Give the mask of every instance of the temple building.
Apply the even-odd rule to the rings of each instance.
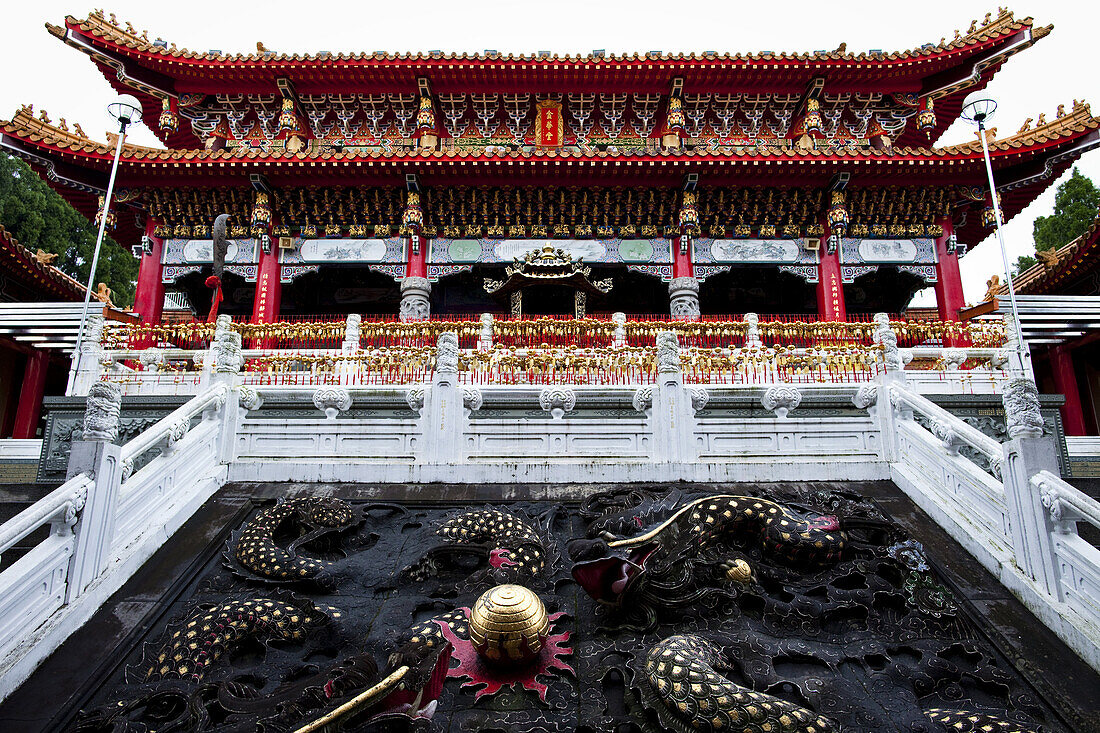
[[[958,116],[964,95],[985,85],[1010,57],[1042,39],[1050,30],[1004,13],[946,41],[903,52],[718,53],[558,56],[403,54],[234,55],[188,51],[93,14],[48,29],[56,38],[89,56],[115,87],[140,98],[146,122],[168,149],[123,146],[112,235],[142,257],[135,309],[148,324],[160,321],[164,291],[184,294],[199,317],[209,312],[212,222],[219,213],[232,215],[221,312],[258,323],[305,316],[471,314],[670,313],[688,317],[754,312],[810,316],[827,321],[904,310],[914,292],[933,284],[941,320],[956,320],[963,300],[957,259],[992,230],[979,141],[937,148],[934,142]],[[1088,105],[1078,102],[992,142],[993,166],[1006,219],[1020,211],[1100,138]],[[25,159],[91,218],[106,184],[113,148],[27,107],[0,126],[0,148]],[[548,246],[565,269],[581,262],[588,280],[530,280],[500,289],[507,268]]]
[[[96,310],[75,349],[64,396],[48,396],[32,494],[0,493],[0,657],[0,730],[91,733],[397,731],[876,733],[980,731],[1071,733],[1096,730],[1100,691],[1100,503],[1075,483],[1085,462],[1100,466],[1100,445],[1072,441],[1085,424],[1065,360],[1035,337],[1050,322],[1025,315],[1020,329],[999,303],[965,309],[958,258],[1025,207],[1100,140],[1100,120],[1079,100],[1008,132],[943,146],[946,128],[976,110],[974,98],[1012,58],[1052,32],[1002,9],[949,38],[901,52],[616,54],[273,53],[190,52],[99,11],[46,26],[52,37],[86,55],[117,91],[131,94],[164,148],[133,146],[121,134],[101,142],[29,105],[0,124],[0,150],[19,157],[141,260],[133,312],[119,320]],[[1020,287],[1092,292],[1095,229]],[[909,300],[931,284],[937,308],[917,314]],[[1095,342],[1067,341],[1088,361]],[[1050,340],[1084,336],[1060,327]]]

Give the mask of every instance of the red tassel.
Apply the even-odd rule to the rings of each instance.
[[[208,315],[207,322],[211,323],[215,322],[218,314],[218,308],[223,298],[222,294],[220,278],[214,275],[210,275],[205,281],[205,285],[215,291],[212,297],[211,306]]]

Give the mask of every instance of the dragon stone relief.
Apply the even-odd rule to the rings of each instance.
[[[581,505],[517,502],[457,507],[352,502],[303,494],[254,512],[192,584],[194,594],[145,638],[76,718],[77,731],[297,731],[301,730],[600,731],[814,731],[1065,731],[1058,719],[985,641],[923,554],[871,500],[833,487],[773,485],[765,493],[684,492],[682,488],[631,485],[590,495]],[[519,647],[509,624],[523,628]]]

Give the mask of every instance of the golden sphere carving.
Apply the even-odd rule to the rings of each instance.
[[[481,657],[492,663],[514,665],[532,661],[541,651],[549,629],[549,620],[544,604],[536,594],[522,586],[508,584],[496,586],[483,594],[475,603],[470,614],[470,642]]]

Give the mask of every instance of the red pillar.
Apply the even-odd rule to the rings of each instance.
[[[140,260],[133,310],[140,315],[142,324],[154,325],[159,323],[162,315],[164,298],[164,288],[162,280],[162,268],[163,240],[155,235],[156,223],[150,219],[145,227],[145,235],[151,243],[150,251],[143,253]],[[152,338],[143,338],[140,343],[133,344],[139,348],[154,345]]]
[[[408,237],[406,241],[408,257],[407,277],[427,277],[427,269],[426,265],[428,245],[429,241],[418,233],[412,237]],[[414,250],[414,237],[419,241]]]
[[[685,234],[681,234],[679,238],[672,238],[671,245],[673,249],[672,274],[672,278],[687,277],[693,277],[694,275],[691,258],[691,253],[690,238]]]
[[[1067,435],[1076,436],[1086,435],[1086,431],[1083,413],[1071,351],[1064,345],[1056,345],[1048,350],[1056,390],[1066,398],[1061,410],[1064,430]]]
[[[28,354],[13,428],[12,437],[18,439],[34,438],[36,434],[44,396],[44,389],[49,359],[47,351],[35,350]]]
[[[959,321],[959,310],[965,306],[958,255],[954,252],[949,252],[947,247],[948,239],[953,233],[953,227],[949,218],[943,222],[944,232],[936,241],[937,266],[937,281],[934,286],[939,316],[942,321]]]
[[[839,258],[839,245],[834,253],[828,253],[828,239],[830,235],[830,230],[826,224],[819,251],[819,274],[816,292],[817,298],[819,320],[845,322],[847,318]]]
[[[270,252],[260,251],[252,317],[251,323],[273,323],[278,321],[280,311],[281,293],[281,267],[279,261],[279,250],[277,242],[273,239]],[[270,340],[263,340],[258,344],[258,348],[270,348]]]

